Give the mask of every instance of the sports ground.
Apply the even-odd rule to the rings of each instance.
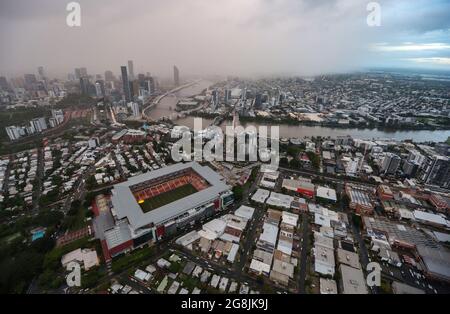
[[[162,193],[152,197],[144,200],[140,205],[144,213],[146,213],[155,209],[176,201],[183,198],[188,196],[197,192],[197,190],[192,184],[188,183],[188,184],[183,185],[174,189]]]

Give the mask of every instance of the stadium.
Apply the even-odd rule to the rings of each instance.
[[[233,193],[222,177],[207,166],[202,166],[195,162],[176,164],[130,178],[125,182],[113,186],[109,213],[100,213],[96,218],[96,233],[101,240],[109,257],[113,257],[123,252],[131,250],[146,243],[159,240],[190,223],[209,216],[233,203]]]

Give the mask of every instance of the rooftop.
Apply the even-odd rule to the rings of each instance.
[[[363,273],[361,269],[356,269],[347,265],[341,264],[340,267],[343,294],[368,294],[368,290],[366,286],[366,281],[364,277]]]

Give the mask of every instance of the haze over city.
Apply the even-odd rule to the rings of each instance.
[[[366,20],[369,13],[366,8],[369,1],[355,0],[310,1],[220,0],[204,0],[182,1],[169,0],[101,1],[79,1],[81,8],[81,27],[67,27],[66,22],[66,1],[47,0],[37,1],[15,0],[1,0],[0,5],[0,36],[2,43],[0,50],[0,67],[4,75],[10,76],[26,73],[40,65],[45,66],[50,76],[64,77],[76,67],[81,66],[89,68],[92,73],[102,73],[108,69],[118,72],[118,66],[130,59],[135,61],[137,71],[150,71],[155,75],[170,76],[172,64],[177,64],[185,75],[217,74],[222,75],[258,75],[283,74],[306,75],[362,70],[371,67],[427,68],[448,70],[450,66],[450,2],[441,0],[421,1],[378,1],[381,7],[381,25],[377,27],[368,27]]]

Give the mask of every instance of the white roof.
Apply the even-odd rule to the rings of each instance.
[[[177,281],[174,281],[167,292],[167,294],[176,294],[177,291],[180,285],[181,284]]]
[[[250,265],[250,269],[258,273],[269,273],[270,271],[270,265],[264,263],[254,259],[253,258]]]
[[[272,192],[266,202],[269,205],[280,207],[290,208],[291,206],[292,201],[294,200],[292,196],[287,195],[279,193],[273,192]]]
[[[217,287],[217,286],[219,282],[221,277],[218,275],[214,274],[210,282],[210,285],[213,287]]]
[[[412,211],[409,210],[404,208],[400,208],[398,209],[400,217],[400,218],[404,219],[408,219],[409,220],[414,219],[414,215],[413,215]]]
[[[64,266],[71,262],[72,261],[77,261],[82,262],[83,258],[82,257],[82,252],[81,248],[80,248],[65,254],[63,257],[62,255],[61,262],[63,266]]]
[[[326,236],[320,232],[314,232],[314,242],[316,246],[319,245],[332,249],[334,249],[334,245],[333,240],[332,238]]]
[[[264,203],[269,196],[270,195],[270,191],[263,189],[258,189],[252,197],[251,199],[256,202],[263,203]]]
[[[233,243],[231,248],[228,254],[227,259],[229,262],[233,263],[236,257],[239,247],[239,245],[235,243]]]
[[[275,187],[275,182],[262,180],[260,182],[260,186],[261,186],[272,189]]]
[[[134,274],[134,277],[138,279],[139,280],[143,281],[147,281],[150,277],[150,276],[151,275],[146,272],[139,269],[137,269]]]
[[[340,264],[345,264],[354,268],[360,269],[361,265],[359,261],[359,254],[338,248],[337,250],[337,254],[338,260]]]
[[[314,249],[315,263],[315,271],[319,273],[321,273],[325,275],[334,275],[335,260],[334,257],[334,250],[332,249],[327,248],[320,245],[315,245]]]
[[[448,221],[443,217],[442,216],[426,212],[417,210],[416,209],[413,213],[416,220],[420,220],[426,222],[428,222],[441,225],[443,226],[450,227],[449,221]]]
[[[281,239],[278,241],[277,248],[278,250],[290,256],[292,253],[292,248],[293,244],[292,241],[282,240]]]
[[[363,273],[361,269],[356,269],[352,267],[345,265],[340,265],[342,285],[343,289],[342,294],[367,294],[368,292],[366,285],[366,281],[364,277]]]
[[[434,231],[433,233],[436,238],[439,242],[450,242],[450,234],[438,232]]]
[[[290,263],[284,262],[280,260],[275,259],[273,263],[273,265],[272,270],[292,278],[294,277],[294,265]]]
[[[327,216],[321,215],[323,214],[317,214],[316,212],[314,223],[321,226],[329,227],[331,226],[331,222],[329,217]]]
[[[96,251],[94,250],[87,249],[83,249],[83,250],[80,248],[78,249],[68,253],[62,257],[61,262],[63,266],[65,266],[69,263],[73,261],[77,261],[81,263],[82,262],[85,270],[88,270],[94,266],[98,265],[99,263],[98,257]]]
[[[288,225],[297,226],[297,224],[299,216],[296,214],[291,213],[284,211],[282,213],[282,222],[288,224]]]
[[[154,266],[150,264],[151,265],[149,265],[145,268],[145,272],[146,271],[151,274],[156,271],[156,270],[155,266]]]
[[[237,216],[248,219],[248,220],[251,219],[254,213],[255,209],[252,207],[247,206],[243,205],[236,210],[234,214]]]
[[[330,279],[320,278],[320,293],[323,294],[337,294],[337,286],[336,281]]]
[[[204,224],[202,228],[204,232],[205,232],[207,236],[205,236],[199,232],[200,236],[203,236],[211,240],[211,236],[215,238],[212,239],[215,239],[222,235],[225,229],[226,225],[226,221],[222,219],[214,219]]]
[[[200,238],[200,235],[194,230],[184,235],[176,240],[176,243],[183,246],[187,246]]]
[[[337,199],[336,194],[336,190],[321,186],[318,186],[316,192],[316,196],[322,198],[334,201],[338,200]]]
[[[243,231],[245,228],[247,224],[247,219],[231,214],[226,214],[228,215],[224,215],[223,218],[226,222],[226,226],[232,227],[232,228]]]
[[[260,236],[259,240],[267,242],[273,245],[277,244],[276,243],[278,231],[278,227],[268,223],[264,223],[263,226],[263,232]]]
[[[239,243],[240,239],[240,237],[234,235],[226,232],[220,236],[220,239],[227,242],[232,242]]]

